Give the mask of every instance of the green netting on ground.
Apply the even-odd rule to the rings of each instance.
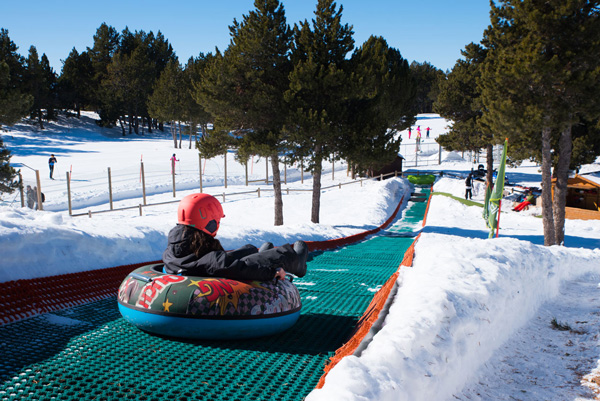
[[[327,360],[349,338],[358,320],[370,303],[375,292],[397,269],[413,238],[389,237],[382,235],[333,251],[311,254],[308,275],[295,281],[300,291],[303,302],[302,314],[297,324],[281,335],[245,341],[192,341],[162,338],[142,332],[122,319],[117,308],[116,299],[99,301],[50,314],[42,315],[0,327],[0,400],[113,400],[117,399],[150,400],[301,400],[316,386]],[[423,203],[412,203],[390,230],[400,230],[406,225],[412,227],[423,218]]]

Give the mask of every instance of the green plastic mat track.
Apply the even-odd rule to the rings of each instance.
[[[312,253],[307,276],[295,280],[301,294],[303,303],[302,314],[297,324],[281,335],[245,341],[188,341],[158,337],[141,331],[128,323],[120,316],[115,298],[95,302],[49,314],[42,315],[0,327],[0,400],[156,400],[301,400],[317,385],[327,361],[348,338],[379,287],[396,271],[413,239],[396,233],[416,232],[424,215],[426,203],[409,203],[393,226],[368,240],[332,251]]]

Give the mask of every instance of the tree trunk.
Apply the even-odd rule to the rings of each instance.
[[[551,142],[551,129],[546,127],[542,131],[542,210],[544,239],[544,246],[550,246],[556,244],[555,226],[552,208],[552,180],[551,171],[552,165]]]
[[[41,130],[45,129],[44,128],[42,118],[42,113],[41,109],[38,109],[37,112],[38,118],[38,122]]]
[[[178,121],[178,126],[179,142],[179,148],[182,148],[182,138],[181,127],[181,123],[182,122]]]
[[[556,244],[564,245],[565,225],[565,212],[567,192],[567,184],[572,151],[572,136],[571,125],[570,125],[562,131],[559,139],[558,150],[559,157],[555,171],[556,183],[554,191],[553,208],[553,213],[555,229]]]
[[[317,145],[315,148],[315,161],[314,168],[312,173],[313,177],[312,209],[311,212],[311,222],[317,224],[320,222],[319,217],[320,211],[321,179],[322,165],[322,161],[321,146]]]
[[[273,175],[274,203],[274,225],[277,226],[283,225],[283,204],[281,186],[281,180],[279,166],[279,159],[277,153],[271,155],[271,160]]]
[[[489,188],[493,188],[493,146],[492,144],[488,144],[486,148],[487,152],[486,160],[487,167],[486,180]]]
[[[125,129],[125,125],[123,120],[120,116],[118,119],[118,120],[120,124],[122,131],[122,136],[125,137],[126,135]]]
[[[172,120],[170,126],[171,131],[174,142],[174,148],[177,148],[177,139],[175,130],[174,125],[174,120]]]

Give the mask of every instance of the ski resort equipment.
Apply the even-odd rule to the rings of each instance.
[[[412,184],[419,185],[429,185],[434,183],[436,178],[435,175],[429,174],[425,175],[408,175],[407,178]]]
[[[145,331],[159,335],[191,339],[226,339],[230,340],[251,338],[277,334],[293,326],[299,318],[302,304],[298,290],[290,280],[273,280],[268,282],[246,281],[239,281],[223,278],[182,276],[163,273],[163,263],[143,266],[131,272],[121,284],[118,293],[119,311],[128,322]]]

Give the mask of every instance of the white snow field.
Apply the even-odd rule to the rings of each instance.
[[[416,246],[413,266],[400,266],[399,287],[382,327],[360,354],[344,358],[328,375],[323,388],[312,392],[306,400],[593,400],[598,387],[585,377],[599,366],[598,330],[600,322],[600,221],[567,220],[565,246],[543,247],[542,222],[535,207],[522,213],[512,212],[508,199],[502,206],[499,238],[490,239],[479,207],[467,206],[447,196],[433,195],[426,224]],[[403,177],[338,186],[349,181],[344,163],[326,164],[323,186],[335,186],[322,192],[320,225],[310,223],[310,191],[284,193],[284,226],[273,227],[273,199],[265,182],[245,185],[245,169],[228,153],[226,189],[224,185],[224,157],[199,162],[197,150],[188,148],[185,136],[182,149],[175,149],[169,133],[121,136],[119,129],[99,129],[94,123],[95,114],[85,112],[81,120],[62,118],[42,132],[22,123],[0,134],[12,154],[11,163],[21,170],[26,184],[36,185],[34,169],[38,169],[46,199],[43,212],[21,207],[18,195],[5,196],[0,211],[0,281],[46,276],[161,259],[168,231],[176,222],[177,199],[199,190],[199,164],[203,169],[204,191],[219,196],[263,188],[260,198],[256,192],[226,196],[225,213],[218,236],[226,248],[265,241],[280,244],[298,239],[323,240],[355,234],[382,224],[412,187]],[[464,159],[471,156],[440,151],[434,139],[446,130],[448,123],[437,115],[418,115],[424,143],[418,156],[430,165],[419,168],[446,172],[433,189],[460,197],[464,196],[464,176],[479,163]],[[72,171],[71,195],[74,213],[108,210],[108,167],[111,171],[114,207],[138,206],[142,202],[141,160],[144,164],[147,203],[173,202],[144,208],[141,217],[138,208],[74,217],[69,216],[65,171]],[[539,167],[528,163],[507,170],[510,182],[539,188]],[[311,189],[312,183],[306,172],[303,181],[298,167],[288,167],[286,189]],[[249,168],[250,180],[265,179],[265,159],[254,158]],[[404,130],[401,151],[406,158],[405,168],[412,168],[414,148]],[[174,152],[178,157],[175,195],[173,191],[169,159]],[[58,158],[54,181],[48,178],[47,160],[52,152]],[[477,183],[473,200],[483,201],[483,187]],[[599,161],[584,167],[583,172],[600,171]],[[425,137],[425,127],[431,127],[430,139]]]

